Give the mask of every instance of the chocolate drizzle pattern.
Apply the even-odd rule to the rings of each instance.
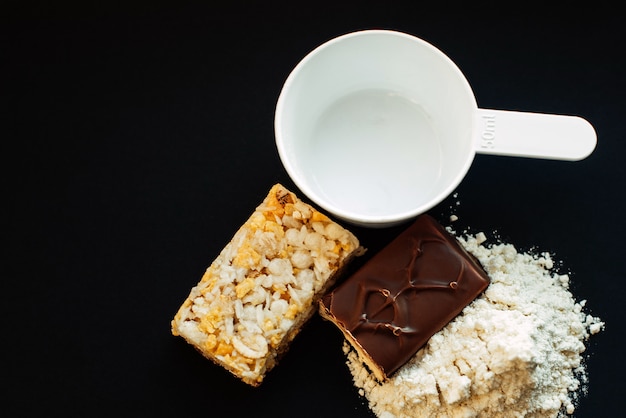
[[[361,268],[322,300],[321,311],[324,316],[334,322],[346,335],[349,341],[368,357],[379,369],[378,376],[384,378],[395,372],[425,344],[430,337],[441,329],[488,286],[489,278],[475,259],[465,251],[449,233],[430,216],[422,215],[415,222]]]
[[[441,241],[433,239],[420,241],[415,239],[411,239],[412,249],[406,266],[401,271],[401,275],[404,279],[404,283],[394,292],[384,287],[386,281],[379,279],[368,278],[359,284],[359,292],[357,298],[357,305],[364,307],[360,320],[350,331],[353,333],[358,332],[357,328],[370,331],[379,327],[391,331],[396,337],[404,333],[415,333],[420,331],[412,327],[407,314],[410,310],[410,306],[406,306],[411,297],[405,293],[436,289],[451,291],[458,289],[458,284],[462,279],[464,269],[463,264],[459,265],[459,269],[452,282],[447,278],[442,278],[429,276],[423,277],[420,273],[421,263],[417,262],[424,252],[423,245],[441,243]],[[375,308],[376,303],[368,304],[370,297],[375,298],[379,293],[385,299]],[[389,308],[393,308],[393,317],[389,320],[384,317],[383,312]],[[372,306],[371,311],[365,306]]]

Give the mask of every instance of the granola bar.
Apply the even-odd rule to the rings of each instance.
[[[226,369],[249,385],[256,386],[261,384],[268,371],[275,366],[303,325],[316,312],[318,300],[334,283],[345,265],[354,257],[364,252],[358,240],[352,233],[304,202],[280,184],[272,186],[267,196],[207,269],[200,281],[192,290],[171,322],[173,335],[182,337],[203,355]]]

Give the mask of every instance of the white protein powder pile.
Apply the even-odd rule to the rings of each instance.
[[[510,244],[481,245],[486,239],[483,233],[458,239],[462,245],[480,261],[492,280],[485,293],[468,305],[459,316],[431,338],[425,347],[387,381],[380,385],[345,342],[344,347],[348,366],[359,393],[367,399],[370,408],[379,418],[423,417],[434,418],[507,417],[561,417],[573,413],[579,396],[585,389],[587,378],[582,356],[587,338],[605,328],[601,320],[584,312],[585,301],[576,302],[568,287],[570,277],[553,272],[553,262],[549,254],[533,255],[519,252]]]

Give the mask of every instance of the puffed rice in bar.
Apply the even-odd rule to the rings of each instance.
[[[268,372],[275,366],[303,325],[316,312],[318,300],[335,282],[343,269],[352,258],[365,252],[357,238],[349,231],[301,200],[279,183],[272,187],[267,196],[208,268],[198,284],[193,288],[171,322],[173,336],[181,336],[207,358],[220,365],[247,384],[254,386],[260,385]]]

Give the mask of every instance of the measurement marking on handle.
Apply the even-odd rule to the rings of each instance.
[[[486,149],[492,149],[495,147],[496,133],[496,116],[493,114],[485,114],[481,116],[484,123],[483,129],[481,135],[481,140],[480,147]]]

